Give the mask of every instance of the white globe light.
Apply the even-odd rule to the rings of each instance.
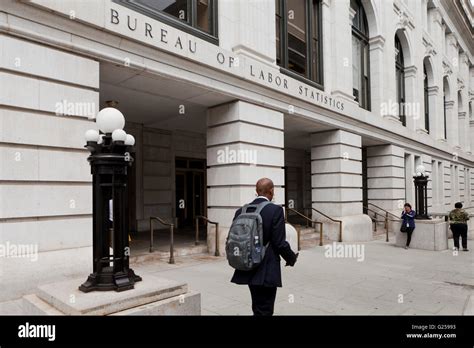
[[[89,129],[91,130],[87,130],[85,134],[85,138],[86,142],[97,142],[99,139],[99,135],[100,137],[99,131],[94,129]]]
[[[96,119],[96,123],[99,129],[104,133],[111,133],[115,130],[119,129],[123,129],[125,123],[125,119],[123,115],[120,111],[112,107],[108,107],[101,110],[97,115]]]
[[[128,134],[127,133],[125,141],[125,145],[133,146],[135,143],[135,139],[132,135]]]
[[[419,171],[418,173],[417,171],[416,176],[418,176],[418,177],[422,175]]]
[[[125,131],[121,129],[117,129],[113,131],[112,136],[112,140],[115,141],[123,141],[123,143],[126,139],[127,135]]]
[[[424,175],[424,174],[426,170],[424,166],[422,165],[420,165],[416,167],[416,170],[417,174],[420,173],[420,175]]]

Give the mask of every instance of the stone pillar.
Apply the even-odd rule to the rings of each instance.
[[[406,97],[405,105],[405,109],[406,127],[412,130],[416,130],[416,122],[422,117],[421,112],[420,102],[419,95],[417,88],[417,67],[414,65],[405,68],[405,99]]]
[[[469,138],[471,151],[474,151],[474,120],[469,120],[469,128],[470,134]]]
[[[231,0],[219,0],[219,35],[221,47],[237,54],[242,54],[267,64],[274,64],[276,59],[275,4],[275,0],[263,0],[246,2],[244,5],[237,1]]]
[[[219,223],[219,245],[221,256],[225,253],[224,247],[226,238],[236,210],[244,204],[251,202],[256,197],[255,186],[258,179],[264,177],[270,178],[275,183],[275,203],[283,204],[285,200],[284,193],[284,150],[283,113],[275,111],[241,101],[237,101],[212,108],[208,110],[207,151],[207,185],[208,189],[207,202],[208,206],[207,213],[209,219]],[[213,225],[209,225],[208,238],[209,253],[215,253],[215,230]]]
[[[99,110],[99,62],[23,39],[0,34],[0,131],[0,236],[12,244],[37,245],[39,252],[72,248],[90,247],[92,243],[92,196],[90,167],[87,161],[88,154],[84,149],[84,132],[96,125],[90,121]],[[81,268],[76,259],[71,261],[71,270]],[[91,249],[82,248],[87,255]],[[14,267],[11,272],[19,272]]]
[[[458,117],[457,112],[455,112],[455,100],[445,101],[446,114],[447,140],[448,144],[455,147],[458,146],[458,130],[457,126],[458,122],[457,123]],[[456,120],[456,122],[454,122],[454,117]]]
[[[349,0],[332,1],[332,16],[333,22],[331,27],[332,45],[331,43],[332,59],[334,61],[332,73],[333,78],[332,89],[333,96],[347,99],[353,102],[352,63],[352,30],[351,32],[352,19],[355,13],[351,8]],[[348,28],[343,30],[340,28]]]
[[[405,170],[404,149],[394,145],[381,145],[379,146],[372,146],[367,148],[367,175],[368,201],[384,209],[397,214],[400,210],[400,202],[405,200]]]
[[[368,216],[362,214],[362,165],[361,136],[341,130],[335,130],[311,134],[311,158],[312,188],[312,207],[332,217],[343,220],[342,241],[363,241],[372,239],[371,221]],[[322,218],[320,214],[312,213],[325,222],[324,228],[330,240],[339,240],[339,225]]]
[[[376,114],[380,114],[382,101],[386,100],[385,99],[384,92],[384,69],[383,65],[384,59],[384,50],[385,38],[379,35],[378,36],[371,38],[369,42],[370,47],[369,51],[370,57],[370,76],[371,88],[370,86],[371,94],[371,110]]]

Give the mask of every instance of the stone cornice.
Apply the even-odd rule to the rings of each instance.
[[[444,75],[449,75],[453,73],[452,67],[450,63],[447,58],[448,57],[443,57],[443,61],[442,63],[444,71]]]
[[[428,87],[428,95],[431,96],[437,96],[439,92],[439,87],[437,86],[432,86]]]
[[[414,65],[410,66],[409,66],[404,69],[405,75],[405,77],[415,77],[417,74],[417,67]]]
[[[413,16],[410,11],[402,1],[398,0],[394,0],[393,4],[394,6],[394,12],[397,14],[398,18],[397,25],[399,28],[406,29],[414,29],[415,27],[414,23]]]
[[[425,47],[425,56],[433,56],[437,54],[437,52],[434,46],[435,46],[432,39],[429,34],[425,31],[423,31],[423,43]]]
[[[448,109],[452,109],[454,106],[454,102],[452,99],[451,101],[447,101],[443,104],[445,104],[445,108]]]
[[[377,35],[369,39],[369,45],[371,50],[373,50],[378,49],[383,50],[386,39],[381,35]]]

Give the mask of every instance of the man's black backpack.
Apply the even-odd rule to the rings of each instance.
[[[248,204],[243,206],[241,214],[234,220],[230,228],[226,243],[226,256],[230,266],[238,270],[247,271],[251,270],[257,267],[262,261],[269,243],[263,246],[263,226],[262,219],[260,212],[266,205],[272,202],[265,201],[258,204]]]

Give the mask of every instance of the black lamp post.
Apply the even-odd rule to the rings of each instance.
[[[112,107],[106,107],[99,112],[96,119],[96,123],[101,132],[94,130],[87,131],[85,136],[87,143],[86,148],[92,153],[88,158],[93,178],[93,272],[79,288],[83,292],[112,290],[119,291],[133,289],[135,282],[142,280],[129,267],[129,257],[130,253],[128,237],[129,229],[127,192],[128,194],[127,174],[128,168],[132,166],[135,139],[124,131],[125,119],[120,111]]]
[[[414,177],[415,193],[415,208],[416,214],[415,219],[430,219],[428,212],[428,205],[427,198],[428,200],[427,191],[427,187],[429,176],[425,174],[425,167],[421,165],[416,168],[416,173]]]

